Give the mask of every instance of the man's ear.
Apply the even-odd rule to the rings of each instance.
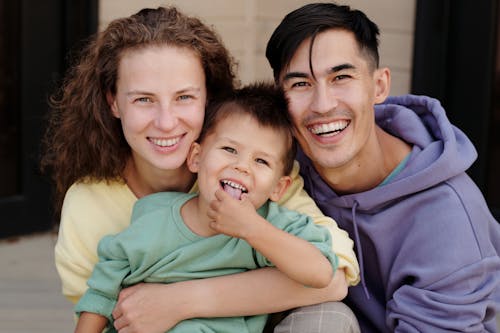
[[[286,191],[292,182],[292,178],[289,176],[282,176],[279,180],[269,197],[270,200],[273,201],[278,202]]]
[[[199,162],[201,151],[201,147],[199,143],[195,142],[193,142],[190,148],[187,158],[187,164],[188,168],[191,172],[196,173],[199,171]]]
[[[109,106],[111,110],[114,117],[119,118],[120,118],[120,114],[119,114],[115,96],[109,91],[106,94],[106,99]]]
[[[385,101],[390,92],[391,80],[390,70],[386,67],[376,69],[374,72],[375,88],[374,96],[375,100],[375,104],[379,104]]]

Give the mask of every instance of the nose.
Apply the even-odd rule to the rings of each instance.
[[[249,158],[244,156],[240,154],[239,156],[238,154],[233,164],[234,169],[241,173],[249,173],[250,168],[249,167]]]
[[[167,104],[159,104],[155,119],[155,126],[160,129],[164,131],[168,131],[174,129],[178,124],[178,118],[173,109]]]
[[[338,105],[338,101],[336,97],[332,88],[325,84],[317,84],[312,95],[312,99],[310,107],[313,112],[320,113],[326,113],[334,109]]]

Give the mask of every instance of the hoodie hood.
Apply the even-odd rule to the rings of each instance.
[[[336,220],[340,228],[346,230],[354,241],[360,267],[361,284],[350,288],[345,302],[357,313],[362,332],[383,332],[406,331],[435,332],[437,327],[446,327],[445,330],[460,331],[474,322],[446,320],[444,324],[441,318],[452,318],[457,314],[450,310],[460,306],[478,316],[486,310],[474,302],[493,292],[500,281],[500,274],[495,275],[490,272],[500,272],[500,261],[498,254],[500,243],[500,229],[491,214],[480,191],[465,172],[477,157],[476,150],[464,133],[449,122],[443,109],[438,101],[429,97],[406,95],[388,98],[383,104],[375,106],[375,122],[386,131],[410,144],[412,148],[403,168],[384,184],[363,192],[343,195],[336,194],[316,171],[311,162],[300,150],[298,156],[306,190],[325,214]],[[403,326],[409,322],[416,326],[409,330]],[[440,296],[439,289],[447,290]],[[464,283],[458,287],[457,282]]]
[[[401,138],[413,147],[405,168],[389,184],[360,193],[338,197],[321,178],[315,171],[310,161],[300,152],[298,158],[305,173],[312,176],[310,186],[306,185],[315,199],[330,201],[334,200],[336,205],[347,208],[353,207],[355,200],[357,204],[357,210],[377,210],[397,199],[424,190],[464,172],[471,166],[477,157],[477,153],[473,145],[462,131],[450,123],[443,108],[438,100],[424,96],[405,95],[388,98],[384,103],[375,106],[375,113],[376,123],[382,128],[393,135]]]

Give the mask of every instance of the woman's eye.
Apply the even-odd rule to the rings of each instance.
[[[152,101],[153,100],[149,97],[140,97],[135,100],[136,102],[145,103],[151,103]]]
[[[231,147],[225,146],[223,147],[222,148],[222,149],[232,154],[235,154],[236,153],[236,149],[235,149]]]
[[[182,101],[183,100],[188,100],[192,98],[192,96],[190,95],[182,95],[177,98]]]

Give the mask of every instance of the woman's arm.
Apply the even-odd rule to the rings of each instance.
[[[174,326],[179,322],[186,319],[198,317],[217,317],[251,315],[284,311],[295,307],[342,300],[347,294],[347,284],[343,269],[338,269],[331,282],[327,287],[319,289],[306,287],[290,279],[276,268],[264,268],[238,274],[222,276],[208,279],[187,281],[171,284],[141,284],[122,290],[117,304],[113,313],[115,320],[114,324],[117,329],[127,328],[127,332],[162,332]]]

